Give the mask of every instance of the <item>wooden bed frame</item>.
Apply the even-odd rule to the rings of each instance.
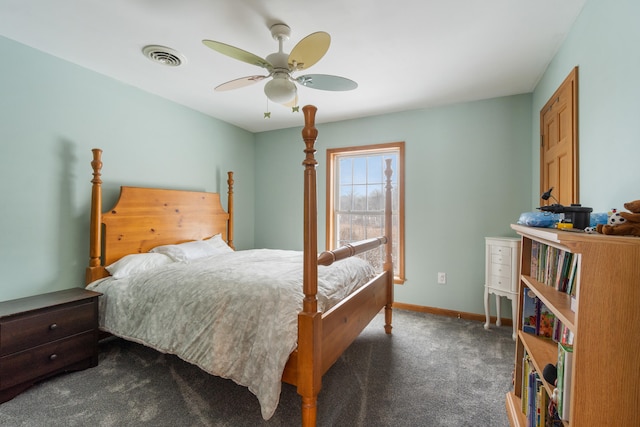
[[[389,161],[386,169],[385,236],[350,244],[341,248],[317,254],[317,213],[315,141],[318,133],[315,127],[315,106],[304,106],[305,125],[302,134],[305,145],[304,176],[304,225],[303,308],[298,317],[298,346],[290,356],[282,376],[284,382],[295,385],[302,398],[302,426],[316,426],[317,398],[321,388],[322,376],[334,363],[376,315],[384,308],[385,314],[385,332],[390,335],[392,327],[393,279],[391,220],[391,170]],[[233,172],[228,172],[228,213],[221,207],[219,194],[202,192],[131,187],[121,187],[119,200],[110,211],[102,213],[101,149],[93,149],[93,172],[90,229],[90,259],[86,274],[86,284],[109,275],[104,267],[129,254],[148,252],[152,247],[207,238],[220,233],[233,249]],[[383,272],[345,299],[324,313],[317,310],[318,265],[329,265],[334,262],[378,247],[386,243]]]

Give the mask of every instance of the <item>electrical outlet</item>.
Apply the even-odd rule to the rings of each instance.
[[[446,273],[442,272],[438,272],[438,278],[437,276],[438,284],[446,284]]]

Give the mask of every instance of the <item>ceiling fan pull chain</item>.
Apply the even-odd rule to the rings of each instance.
[[[266,110],[267,110],[264,114],[264,119],[270,119],[271,117],[271,112],[269,110],[269,100],[267,96],[266,98],[267,107]]]

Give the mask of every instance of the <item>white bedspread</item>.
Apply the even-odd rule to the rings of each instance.
[[[259,399],[263,418],[268,420],[273,414],[279,401],[282,374],[286,361],[297,344],[297,316],[302,308],[302,252],[259,249],[222,254],[188,263],[173,263],[156,269],[117,280],[108,278],[95,281],[87,288],[104,293],[100,300],[100,325],[103,330],[124,338],[141,343],[162,352],[174,354],[211,374],[230,379],[248,388]],[[353,257],[336,263],[328,267],[319,266],[318,307],[323,312],[376,275],[372,267],[361,259]]]

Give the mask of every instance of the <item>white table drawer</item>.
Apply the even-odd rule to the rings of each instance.
[[[489,286],[507,291],[511,291],[511,281],[509,277],[491,276],[489,280]]]
[[[502,264],[492,263],[490,269],[490,275],[493,276],[501,277],[510,279],[512,275],[512,270],[511,265],[507,264]]]
[[[491,258],[492,264],[493,264],[511,265],[511,255],[507,256],[502,254],[497,254],[491,253]]]
[[[507,246],[491,245],[491,254],[494,255],[502,255],[508,258],[511,256],[511,248]]]

